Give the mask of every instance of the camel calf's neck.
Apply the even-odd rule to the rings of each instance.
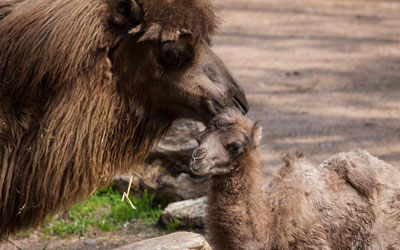
[[[211,186],[208,198],[208,202],[213,205],[208,206],[208,216],[207,220],[208,230],[213,242],[218,249],[262,249],[267,245],[268,237],[266,237],[272,216],[267,212],[265,198],[263,188],[262,163],[259,156],[258,150],[245,153],[237,164],[242,166],[235,166],[235,170],[226,175],[218,175],[212,177]]]

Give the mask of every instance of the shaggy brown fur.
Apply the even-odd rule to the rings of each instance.
[[[227,126],[211,126],[201,135],[199,148],[194,153],[192,165],[193,173],[212,174],[212,182],[208,197],[208,206],[207,227],[213,249],[218,250],[227,249],[231,250],[290,249],[333,249],[337,250],[352,249],[400,249],[400,176],[398,171],[364,151],[358,150],[338,155],[316,167],[306,161],[301,154],[288,154],[285,158],[285,163],[265,190],[263,189],[262,162],[259,152],[258,143],[261,128],[237,113],[233,112],[216,118],[211,124],[231,124]]]
[[[151,147],[166,131],[175,119],[185,117],[208,121],[223,107],[236,106],[246,112],[247,104],[243,92],[220,60],[209,48],[206,42],[216,26],[215,17],[211,4],[207,1],[189,0],[145,0],[137,2],[133,0],[46,0],[24,1],[17,0],[4,2],[0,6],[0,127],[0,239],[21,229],[38,224],[47,216],[67,207],[75,201],[85,198],[100,186],[108,184],[116,172],[128,170],[144,158]],[[218,80],[218,92],[213,85],[212,76]],[[212,64],[212,74],[204,70]]]

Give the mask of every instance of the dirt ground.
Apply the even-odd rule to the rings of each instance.
[[[112,249],[138,241],[149,238],[159,236],[165,233],[160,230],[156,230],[147,226],[143,221],[132,221],[125,224],[120,230],[111,232],[89,232],[83,237],[73,236],[62,238],[50,236],[44,236],[36,230],[32,230],[28,237],[19,237],[15,236],[10,238],[8,242],[0,244],[0,250],[77,250],[83,249],[88,250],[99,250]]]
[[[282,153],[292,148],[302,150],[314,161],[318,163],[336,153],[354,148],[362,148],[394,165],[400,166],[400,2],[395,0],[218,0],[224,21],[220,35],[216,36],[214,49],[242,82],[251,105],[250,117],[261,122],[264,127],[262,146],[268,169],[279,165]]]
[[[264,127],[262,146],[266,163],[266,173],[280,164],[283,153],[290,149],[298,149],[304,151],[309,158],[318,163],[336,153],[354,148],[362,148],[394,165],[400,166],[400,2],[396,0],[216,0],[223,20],[219,34],[214,38],[214,49],[241,81],[247,94],[251,106],[250,117],[261,122]],[[46,249],[105,249],[151,236],[151,232],[141,234],[127,230],[112,235],[93,237],[95,241],[79,238],[64,240],[53,239]],[[45,247],[44,243],[32,236],[31,240],[13,240],[24,249],[39,249]],[[0,249],[17,249],[10,244],[0,246]]]

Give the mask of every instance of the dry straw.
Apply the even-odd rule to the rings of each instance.
[[[137,209],[136,208],[133,204],[129,198],[129,195],[131,187],[132,179],[133,178],[131,175],[128,187],[127,192],[124,192],[122,196],[122,201],[126,200],[125,199],[125,197],[133,209]]]

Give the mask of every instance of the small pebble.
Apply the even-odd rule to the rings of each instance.
[[[371,127],[375,125],[373,122],[366,122],[365,121],[364,126],[369,127]]]
[[[87,239],[82,242],[86,245],[88,245],[92,246],[97,244],[97,240],[93,239]]]

